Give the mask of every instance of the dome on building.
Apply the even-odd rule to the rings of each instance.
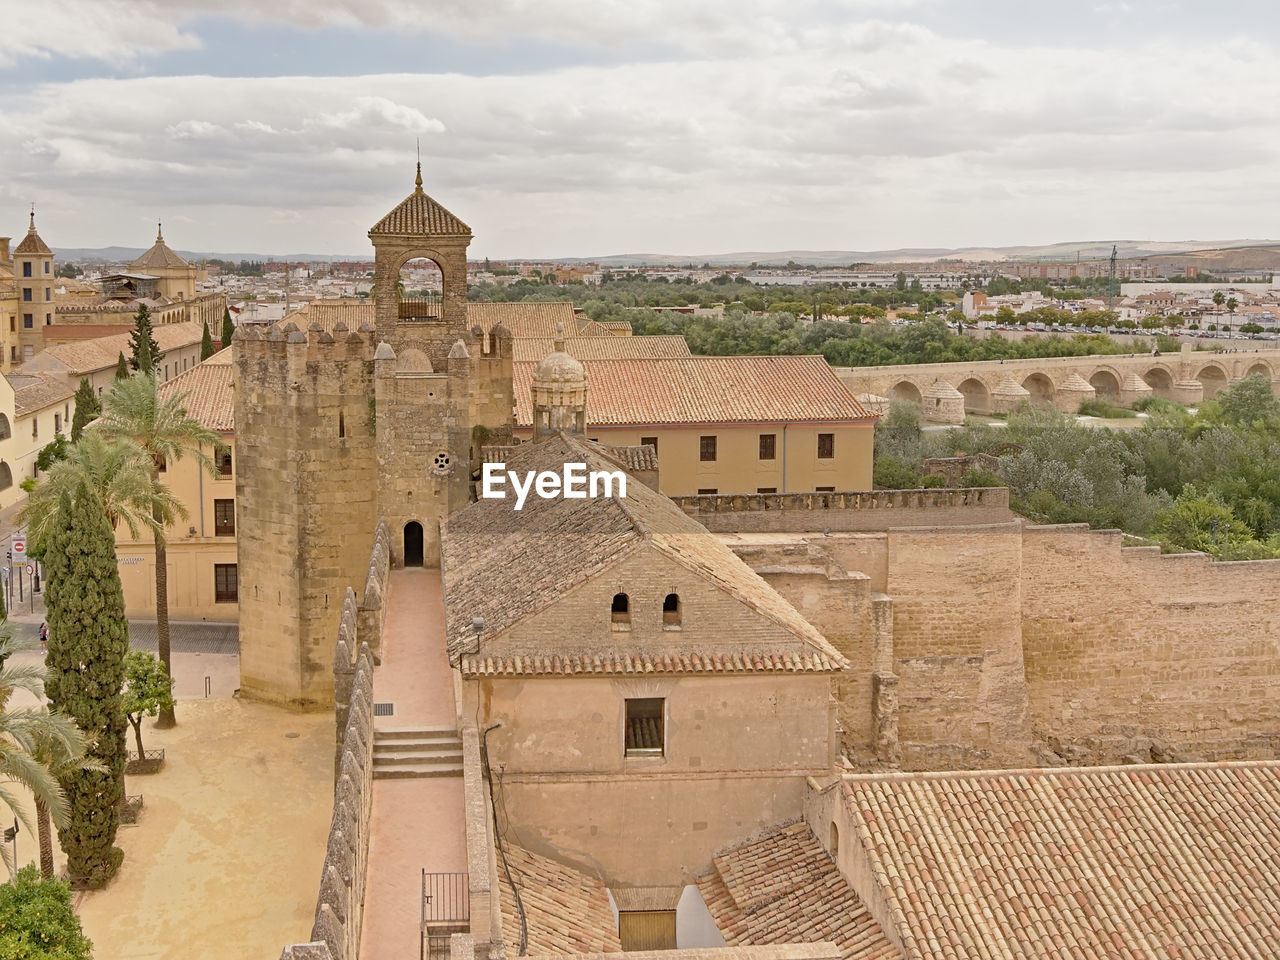
[[[563,324],[558,324],[556,338],[553,352],[544,357],[536,366],[533,376],[535,383],[551,384],[574,383],[584,382],[586,377],[584,365],[565,351]]]
[[[156,241],[151,248],[129,264],[130,270],[139,271],[191,268],[191,264],[168,246],[163,239],[161,227],[158,225]]]

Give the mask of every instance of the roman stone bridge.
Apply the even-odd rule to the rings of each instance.
[[[1077,413],[1082,403],[1095,398],[1126,407],[1152,395],[1192,405],[1212,396],[1232,383],[1255,373],[1266,376],[1280,395],[1280,347],[1241,347],[1238,352],[1195,351],[1186,343],[1179,352],[1155,355],[1146,353],[1073,357],[836,368],[844,384],[868,406],[886,408],[888,400],[909,400],[920,405],[926,420],[942,423],[961,423],[966,413],[1005,413],[1024,401],[1051,405],[1066,413]]]

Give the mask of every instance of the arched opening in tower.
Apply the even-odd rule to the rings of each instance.
[[[409,521],[404,528],[404,567],[421,567],[424,563],[424,552],[423,529],[422,524],[416,521]]]
[[[438,321],[442,315],[443,280],[441,268],[436,262],[428,258],[413,258],[400,267],[397,284],[398,314],[401,321]]]

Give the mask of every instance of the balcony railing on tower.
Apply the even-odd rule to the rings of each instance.
[[[399,320],[418,321],[439,320],[442,315],[442,299],[439,293],[428,292],[424,295],[409,297],[400,297],[398,307]]]

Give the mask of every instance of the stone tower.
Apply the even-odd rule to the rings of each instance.
[[[561,433],[585,435],[587,380],[584,365],[566,352],[562,325],[558,324],[553,352],[542,359],[535,369],[532,380],[533,442],[540,442]]]
[[[30,215],[29,231],[13,251],[13,267],[18,296],[18,309],[17,340],[19,359],[24,361],[44,349],[43,327],[51,324],[55,310],[52,293],[55,280],[53,253],[36,231],[33,209]]]
[[[378,517],[389,523],[393,566],[439,564],[439,522],[471,499],[471,442],[475,426],[509,431],[513,415],[510,336],[499,324],[489,331],[466,328],[466,251],[471,229],[423,192],[420,167],[413,192],[368,232],[375,249],[375,323],[359,327],[283,324],[262,335],[246,324],[237,328],[235,405],[240,596],[241,684],[245,695],[306,706],[332,702],[332,656],[344,591],[350,585],[361,591]],[[423,256],[440,266],[444,283],[439,303],[401,297],[397,282],[401,266]]]

